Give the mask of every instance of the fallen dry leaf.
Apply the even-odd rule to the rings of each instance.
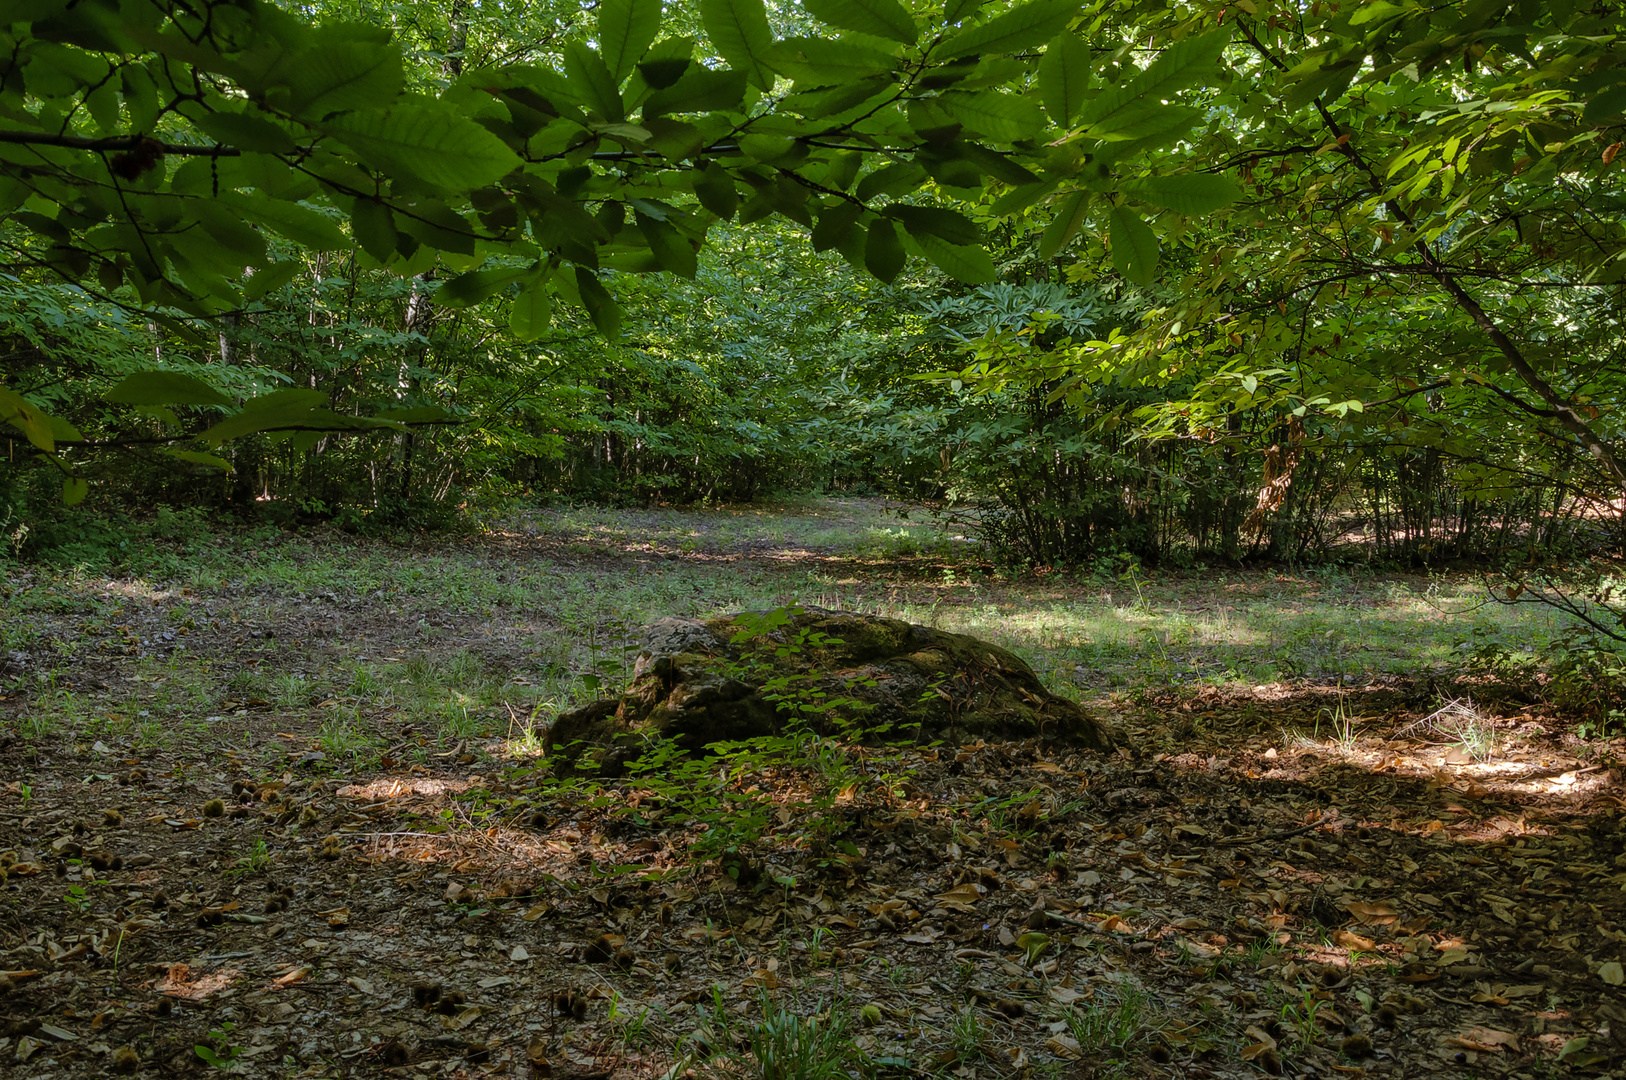
[[[1354,951],[1367,952],[1375,951],[1376,943],[1373,939],[1367,938],[1346,930],[1339,930],[1334,933],[1333,938],[1334,943]]]
[[[940,901],[947,901],[968,904],[982,899],[987,894],[987,889],[982,885],[970,882],[966,882],[944,893],[937,894],[934,898]]]
[[[298,965],[272,980],[273,985],[281,987],[288,986],[303,981],[312,969],[307,965]]]
[[[1076,1059],[1082,1056],[1081,1046],[1075,1039],[1066,1035],[1056,1035],[1047,1040],[1045,1044],[1046,1048],[1059,1057],[1067,1059]]]
[[[1373,903],[1361,902],[1352,902],[1343,906],[1363,925],[1388,925],[1398,921],[1399,911],[1392,903],[1386,901]]]
[[[1463,1035],[1453,1036],[1446,1039],[1446,1045],[1458,1048],[1490,1053],[1518,1049],[1520,1040],[1516,1034],[1489,1028],[1474,1028]]]

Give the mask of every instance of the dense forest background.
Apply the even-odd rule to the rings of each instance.
[[[868,492],[935,501],[1013,564],[1056,565],[1119,554],[1146,561],[1323,559],[1350,552],[1405,564],[1620,549],[1620,194],[1615,163],[1625,73],[1608,34],[1608,4],[1314,5],[1307,9],[1140,4],[959,4],[914,16],[887,2],[653,4],[339,3],[300,5],[315,24],[386,29],[400,60],[398,93],[461,106],[497,72],[564,66],[563,96],[588,83],[574,42],[610,40],[599,19],[660,22],[704,64],[751,68],[734,135],[870,62],[918,144],[907,155],[839,112],[854,148],[829,155],[814,135],[793,134],[791,156],[715,142],[694,157],[696,178],[740,158],[746,201],[703,185],[659,203],[597,192],[666,117],[617,124],[624,98],[586,109],[582,205],[618,244],[633,230],[654,274],[600,265],[591,286],[536,284],[547,260],[499,239],[490,187],[462,196],[489,233],[465,244],[398,217],[383,250],[357,210],[313,188],[247,237],[208,214],[169,233],[253,264],[210,294],[197,250],[177,247],[165,275],[95,234],[86,170],[99,168],[122,197],[114,142],[153,131],[172,141],[146,178],[184,195],[183,172],[207,163],[221,189],[221,148],[248,128],[189,115],[184,94],[152,114],[141,50],[93,63],[41,15],[7,83],[7,180],[0,304],[0,370],[6,390],[71,431],[43,467],[18,422],[0,460],[0,517],[18,553],[71,541],[77,520],[61,510],[63,480],[101,506],[219,506],[284,521],[330,519],[350,528],[445,525],[515,502],[726,503],[778,492]],[[341,416],[431,416],[447,422],[358,433],[305,423],[199,442],[196,435],[240,404],[294,390]],[[123,379],[154,370],[196,376],[225,404],[113,393]],[[692,233],[677,255],[647,214],[669,211]],[[254,100],[289,131],[313,120],[268,98]],[[1149,90],[1157,56],[1192,69]],[[717,30],[766,18],[754,47]],[[163,10],[176,27],[229,8]],[[624,102],[649,94],[647,63],[631,75]],[[1172,61],[1174,42],[1229,42]],[[1141,113],[1100,104],[1128,86]],[[774,170],[803,186],[763,187]]]

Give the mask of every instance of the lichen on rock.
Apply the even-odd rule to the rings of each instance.
[[[550,728],[549,742],[564,761],[591,761],[608,772],[617,772],[653,738],[669,738],[691,753],[714,743],[780,734],[799,725],[824,736],[841,730],[883,741],[903,739],[957,743],[975,739],[1038,739],[1105,750],[1113,744],[1107,729],[1075,702],[1049,692],[1027,664],[1007,650],[979,639],[880,616],[800,606],[710,619],[662,618],[649,627],[629,684],[619,697],[601,700],[560,716]]]

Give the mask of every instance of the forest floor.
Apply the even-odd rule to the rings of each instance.
[[[0,564],[0,1076],[39,1079],[112,1073],[290,1077],[530,1075],[575,1080],[733,1076],[780,1080],[1050,1077],[1619,1075],[1626,1057],[1626,852],[1619,740],[1581,740],[1515,663],[1500,682],[1469,675],[1465,659],[1491,645],[1538,648],[1561,624],[1546,610],[1489,604],[1475,575],[1382,573],[1366,568],[996,573],[974,545],[869,500],[691,512],[536,511],[476,536],[389,541],[261,528],[217,530],[191,514],[87,529],[72,565]],[[714,773],[593,783],[550,779],[538,732],[552,716],[625,678],[642,626],[656,617],[770,607],[798,600],[927,622],[1006,645],[1121,732],[1123,749],[1106,756],[1029,743],[909,748],[814,747],[733,756]],[[741,879],[720,870],[718,853],[740,852]]]

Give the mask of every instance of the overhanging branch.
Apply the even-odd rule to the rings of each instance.
[[[46,146],[99,152],[125,152],[143,148],[160,151],[165,155],[186,156],[229,157],[240,156],[241,151],[235,148],[216,145],[211,146],[162,142],[142,135],[132,135],[97,138],[41,132],[0,130],[0,143],[16,145]]]

